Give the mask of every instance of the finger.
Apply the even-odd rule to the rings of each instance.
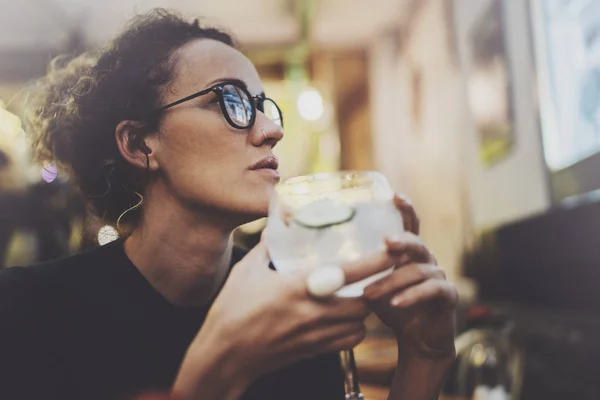
[[[365,339],[367,333],[366,328],[362,330],[333,340],[327,345],[323,347],[322,353],[326,353],[339,352],[343,350],[351,350],[359,344]]]
[[[309,332],[305,333],[303,340],[308,348],[313,348],[313,349],[326,347],[331,344],[331,343],[350,336],[361,336],[366,329],[364,322],[351,322],[347,323],[330,325],[317,329],[312,328]]]
[[[407,231],[418,235],[420,231],[420,221],[416,212],[411,202],[406,196],[397,194],[394,197],[394,204],[402,214],[404,225],[404,229]]]
[[[361,258],[355,261],[345,263],[340,266],[345,274],[345,282],[348,284],[356,282],[371,276],[377,273],[382,272],[392,267],[394,263],[388,252],[382,251]]]
[[[389,255],[397,266],[405,264],[409,261],[413,263],[432,263],[435,259],[427,247],[418,236],[408,232],[406,232],[396,237],[386,239],[386,244]]]
[[[331,340],[333,336],[341,336],[340,327],[349,326],[359,326],[364,324],[364,321],[369,312],[365,301],[361,300],[363,304],[353,309],[343,309],[334,314],[328,310],[323,310],[323,306],[312,303],[297,309],[295,321],[293,329],[290,329],[288,333],[281,337],[280,340],[292,340],[298,337],[303,337],[309,334],[313,336],[318,335],[324,338],[324,334],[318,332],[330,332],[326,339]],[[290,313],[294,312],[292,307]]]
[[[412,232],[413,227],[414,223],[413,219],[411,216],[410,211],[407,206],[408,204],[406,197],[402,195],[395,194],[393,200],[395,206],[401,214],[403,223],[403,228],[405,231]]]
[[[390,303],[393,307],[400,308],[407,308],[420,303],[435,300],[439,300],[450,307],[454,307],[457,303],[458,299],[458,295],[455,286],[445,280],[437,279],[430,279],[422,283],[411,287],[394,296],[390,299]]]
[[[353,322],[362,321],[367,317],[370,312],[367,302],[361,298],[341,298],[333,296],[331,298],[315,300],[311,298],[301,304],[298,310],[300,314],[300,324],[313,327],[321,325],[328,325],[343,322]]]
[[[321,307],[322,319],[324,323],[338,322],[343,321],[362,321],[369,315],[370,309],[364,299],[360,298],[340,298],[335,296],[319,302],[318,305]]]
[[[397,269],[391,274],[375,282],[364,289],[364,297],[370,300],[375,300],[390,296],[399,291],[433,278],[445,280],[445,273],[439,266],[430,264],[409,264]]]

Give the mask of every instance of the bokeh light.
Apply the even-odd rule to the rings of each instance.
[[[298,97],[297,102],[298,111],[303,119],[310,121],[316,121],[320,119],[324,114],[325,108],[323,99],[319,91],[312,88],[303,90]]]
[[[101,228],[100,229],[98,233],[98,243],[102,246],[118,239],[119,235],[115,228],[109,225],[106,225]]]
[[[46,164],[42,169],[41,175],[43,180],[48,183],[52,182],[56,179],[58,175],[58,171],[57,167],[53,164]]]

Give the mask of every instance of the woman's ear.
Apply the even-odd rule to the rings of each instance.
[[[115,136],[120,153],[127,162],[142,169],[149,169],[151,172],[157,170],[159,166],[155,154],[154,141],[147,140],[147,134],[142,123],[135,121],[121,121],[117,126],[115,130]]]

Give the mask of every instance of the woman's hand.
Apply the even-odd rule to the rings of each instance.
[[[174,392],[184,400],[200,393],[202,399],[211,399],[211,393],[220,400],[237,398],[251,381],[262,375],[303,359],[354,347],[364,339],[366,333],[364,320],[369,311],[365,299],[349,299],[332,297],[318,300],[308,294],[305,281],[311,270],[303,270],[288,274],[270,270],[265,238],[241,261],[234,267],[225,285],[211,308],[201,329],[189,348],[174,387]],[[343,266],[347,283],[355,282],[392,266],[387,253],[383,253]]]
[[[419,231],[419,221],[414,209],[408,200],[397,196],[394,201],[403,216],[406,232],[398,238],[391,238],[386,242],[389,255],[394,261],[396,268],[392,274],[374,283],[365,289],[364,298],[370,302],[371,307],[384,323],[394,330],[398,340],[399,354],[405,357],[416,357],[430,359],[446,359],[454,357],[455,309],[458,297],[455,287],[447,281],[444,271],[438,266],[434,257],[417,235]]]

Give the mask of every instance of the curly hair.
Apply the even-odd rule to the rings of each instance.
[[[155,9],[149,13],[133,18],[122,33],[107,46],[95,53],[85,53],[73,59],[59,57],[52,62],[47,75],[35,83],[28,92],[26,103],[28,111],[25,117],[26,131],[33,136],[33,144],[38,160],[57,163],[61,169],[66,171],[100,218],[109,223],[115,223],[121,214],[139,202],[139,192],[143,192],[148,180],[146,171],[136,168],[125,161],[119,152],[114,134],[118,124],[124,120],[140,121],[144,127],[143,134],[155,132],[160,122],[160,115],[149,117],[150,112],[160,106],[163,94],[173,78],[179,48],[194,39],[212,39],[235,47],[232,37],[221,30],[201,27],[197,19],[190,24],[177,14],[163,9]],[[126,215],[128,224],[135,225],[140,217],[139,212]]]

